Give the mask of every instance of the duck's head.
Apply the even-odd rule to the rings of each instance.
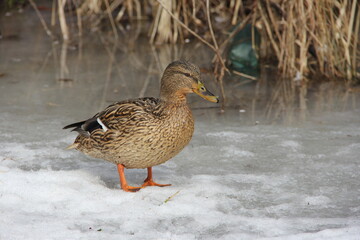
[[[195,93],[208,101],[218,103],[219,101],[218,97],[209,92],[201,81],[201,77],[199,68],[195,65],[189,62],[185,61],[174,61],[168,65],[164,72],[163,76],[161,80],[161,84],[160,95],[162,99],[169,101],[173,100],[186,99],[186,94],[191,93]]]

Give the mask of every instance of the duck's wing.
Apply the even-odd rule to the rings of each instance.
[[[78,122],[65,126],[63,129],[73,128],[72,131],[76,131],[80,134],[88,137],[91,133],[97,129],[101,129],[105,132],[109,129],[123,130],[126,128],[131,128],[135,126],[140,126],[146,124],[153,119],[158,117],[159,113],[159,109],[158,107],[161,100],[154,98],[140,98],[138,99],[130,100],[126,101],[118,102],[111,105],[91,118],[87,120]]]

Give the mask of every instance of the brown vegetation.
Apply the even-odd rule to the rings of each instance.
[[[53,13],[57,16],[64,40],[68,40],[77,31],[69,31],[66,16],[71,15],[69,9],[76,13],[78,34],[82,34],[85,28],[93,28],[105,22],[110,26],[115,37],[119,37],[119,32],[123,31],[123,23],[145,20],[151,21],[151,26],[148,33],[149,41],[153,44],[184,42],[191,37],[195,37],[208,46],[214,53],[213,63],[215,75],[219,83],[223,97],[225,96],[222,82],[224,74],[228,71],[226,63],[227,50],[234,35],[242,29],[246,24],[250,24],[257,29],[261,36],[261,45],[256,48],[260,59],[275,59],[280,75],[302,85],[307,84],[310,74],[319,74],[332,78],[340,78],[350,82],[359,77],[359,53],[360,3],[356,0],[301,0],[297,1],[277,0],[259,0],[255,1],[237,0],[222,1],[218,0],[114,0],[89,0],[81,1],[60,0],[53,4]],[[33,0],[29,1],[34,5]]]

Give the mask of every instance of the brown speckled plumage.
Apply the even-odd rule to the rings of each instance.
[[[170,64],[166,69],[161,81],[160,99],[148,97],[117,102],[111,105],[88,120],[72,124],[64,128],[72,128],[79,133],[75,141],[69,148],[74,148],[84,153],[93,157],[103,159],[126,168],[148,168],[165,162],[173,157],[181,151],[190,142],[194,129],[194,122],[191,111],[186,101],[186,94],[193,92],[212,102],[216,102],[217,98],[207,91],[200,80],[200,73],[198,67],[186,61],[177,61]]]
[[[130,101],[119,102],[110,106],[102,112],[96,115],[108,129],[105,133],[100,127],[92,132],[89,137],[80,134],[75,141],[76,148],[84,153],[96,158],[100,158],[118,164],[122,164],[127,168],[145,168],[157,165],[163,163],[171,158],[181,151],[189,142],[193,133],[194,127],[194,123],[191,112],[187,105],[165,104],[161,100],[153,98],[143,98]]]

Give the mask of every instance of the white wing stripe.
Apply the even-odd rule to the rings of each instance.
[[[108,129],[105,125],[100,119],[101,118],[97,118],[97,121],[101,126],[103,130],[103,132],[106,132]]]

